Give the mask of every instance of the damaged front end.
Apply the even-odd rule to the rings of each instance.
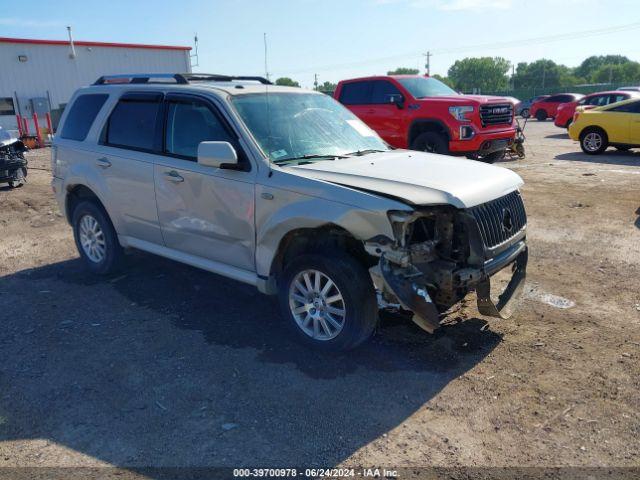
[[[413,211],[389,211],[389,219],[393,227],[394,239],[383,236],[374,237],[365,243],[367,253],[380,257],[378,264],[369,269],[382,306],[396,306],[413,312],[413,321],[430,334],[439,327],[441,314],[463,299],[470,292],[476,290],[478,310],[481,314],[505,319],[511,316],[523,290],[527,261],[526,230],[526,213],[519,192],[515,191],[498,199],[464,210],[447,205],[419,208]],[[506,271],[509,275],[502,285],[495,281],[499,272],[501,278]]]
[[[24,155],[27,149],[23,142],[0,127],[0,183],[8,183],[11,187],[23,184],[26,180],[28,163]]]

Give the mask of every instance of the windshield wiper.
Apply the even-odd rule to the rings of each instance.
[[[353,156],[361,156],[373,153],[379,153],[384,152],[384,150],[374,149],[362,149],[364,150],[360,150],[353,152],[351,152],[344,155]]]
[[[276,164],[286,163],[299,161],[304,160],[313,159],[317,159],[334,160],[337,158],[347,158],[343,155],[327,154],[305,154],[305,155],[276,160],[273,162]],[[304,163],[309,163],[308,161]]]

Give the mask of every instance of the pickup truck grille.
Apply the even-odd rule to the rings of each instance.
[[[483,127],[503,124],[510,125],[513,121],[513,105],[509,103],[505,104],[496,104],[484,105],[480,107],[480,114],[481,122]]]
[[[482,238],[484,244],[486,248],[492,249],[506,243],[514,237],[522,230],[526,227],[527,220],[523,201],[519,192],[515,191],[504,196],[486,203],[470,208],[469,211],[474,217],[478,225]]]

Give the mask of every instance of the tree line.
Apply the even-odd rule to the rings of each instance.
[[[501,57],[474,57],[457,60],[449,69],[445,77],[438,75],[433,76],[455,89],[464,92],[491,92],[512,89],[539,88],[547,89],[585,84],[602,83],[640,85],[640,63],[621,55],[595,55],[585,58],[578,67],[571,67],[546,59],[540,59],[530,63],[521,62],[516,65]],[[386,73],[390,75],[409,74],[418,74],[419,70],[414,68],[400,67]],[[287,77],[276,78],[275,84],[300,87],[299,82]],[[324,92],[332,92],[337,87],[335,83],[326,81],[315,88]]]

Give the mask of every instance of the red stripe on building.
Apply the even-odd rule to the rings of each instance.
[[[181,50],[186,51],[191,50],[191,47],[183,46],[156,45],[142,44],[119,43],[105,42],[78,41],[74,41],[74,46],[99,47],[126,48],[155,49],[156,50]],[[48,40],[34,39],[16,38],[0,37],[0,43],[28,44],[41,45],[70,46],[70,42],[67,40]]]

